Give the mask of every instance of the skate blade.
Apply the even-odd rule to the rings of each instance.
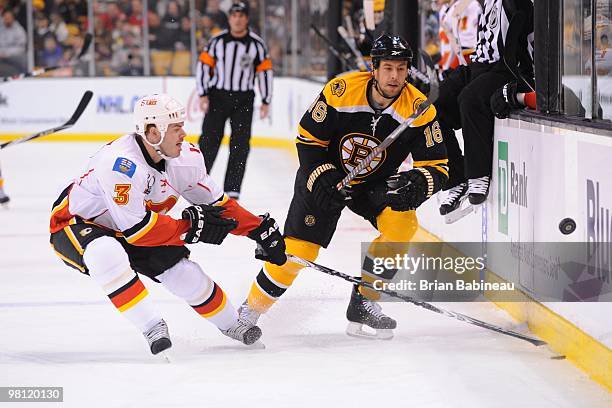
[[[463,208],[459,208],[445,215],[445,223],[447,224],[451,224],[456,222],[463,218],[472,212],[473,212],[474,208],[470,203],[468,206]]]
[[[266,347],[264,343],[260,340],[258,340],[252,344],[247,346],[249,349],[256,350],[262,350],[266,349]]]
[[[371,329],[375,332],[365,331],[362,324],[353,322],[349,322],[346,330],[346,334],[350,336],[364,339],[373,340],[388,340],[392,339],[394,334],[392,329]]]
[[[173,362],[174,361],[174,357],[167,351],[163,351],[159,353],[155,356],[163,363],[167,363],[168,364]]]

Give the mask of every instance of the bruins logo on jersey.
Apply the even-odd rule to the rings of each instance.
[[[334,96],[340,97],[345,93],[346,89],[346,84],[345,80],[341,79],[337,79],[330,84],[331,91]]]
[[[363,160],[372,152],[374,148],[380,144],[380,141],[369,135],[358,133],[352,133],[344,136],[340,142],[340,153],[341,161],[346,171],[350,172],[355,168],[360,165]],[[357,175],[356,179],[362,179],[373,173],[385,160],[387,151],[383,151],[382,154],[373,159],[369,166],[364,169]]]

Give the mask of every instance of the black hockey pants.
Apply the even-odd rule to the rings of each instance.
[[[211,89],[209,93],[209,109],[203,120],[201,136],[199,140],[199,145],[203,154],[207,171],[210,172],[217,156],[220,144],[223,137],[225,123],[229,117],[231,130],[229,159],[224,182],[224,192],[240,192],[250,148],[250,143],[253,109],[254,95],[253,91],[241,92],[234,92]]]
[[[490,107],[490,98],[493,93],[507,83],[513,81],[514,78],[501,61],[496,64],[471,63],[467,66],[461,66],[451,72],[448,76],[440,85],[440,95],[435,104],[443,131],[449,160],[449,180],[444,189],[449,189],[468,179],[472,179],[491,175],[493,147],[494,115]],[[464,159],[453,130],[462,128],[464,143]]]

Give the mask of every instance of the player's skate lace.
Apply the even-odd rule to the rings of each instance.
[[[453,205],[456,200],[461,196],[465,186],[465,182],[460,184],[448,190],[446,198],[442,200],[441,205]]]
[[[239,319],[244,320],[252,324],[252,325],[256,325],[261,314],[253,309],[248,305],[248,301],[244,301],[242,305],[238,309]]]
[[[489,176],[486,176],[478,178],[469,180],[468,194],[479,194],[486,195],[488,191],[489,183]]]
[[[172,346],[170,342],[168,328],[166,323],[162,318],[160,321],[147,331],[143,333],[149,344],[152,353],[156,354]]]
[[[377,319],[388,318],[388,316],[384,315],[382,312],[382,308],[378,303],[364,298],[363,303],[363,305],[366,311]]]
[[[220,330],[223,334],[231,338],[239,341],[247,345],[253,344],[255,342],[261,337],[262,333],[259,327],[239,318],[233,326],[225,330]]]

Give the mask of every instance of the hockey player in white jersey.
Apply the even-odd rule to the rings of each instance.
[[[440,23],[439,28],[440,50],[441,58],[438,64],[440,72],[455,68],[461,65],[466,65],[469,61],[469,57],[475,50],[477,39],[478,19],[482,12],[482,8],[478,0],[451,0],[442,5],[439,12],[439,19]]]
[[[184,245],[198,243],[221,244],[228,233],[247,236],[257,242],[256,257],[280,265],[286,261],[285,246],[277,224],[268,214],[260,217],[253,215],[232,199],[228,198],[207,173],[200,150],[184,140],[185,109],[177,100],[165,94],[155,94],[139,99],[134,110],[136,133],[128,134],[106,145],[93,156],[85,172],[67,186],[53,205],[50,226],[52,247],[64,263],[92,277],[108,296],[115,307],[145,335],[154,355],[172,346],[167,326],[149,296],[138,274],[146,275],[192,306],[195,311],[218,327],[222,333],[245,344],[253,344],[261,335],[260,328],[239,318],[237,312],[221,288],[194,262],[188,259],[189,251]],[[192,205],[183,210],[181,221],[166,215],[182,195]]]

